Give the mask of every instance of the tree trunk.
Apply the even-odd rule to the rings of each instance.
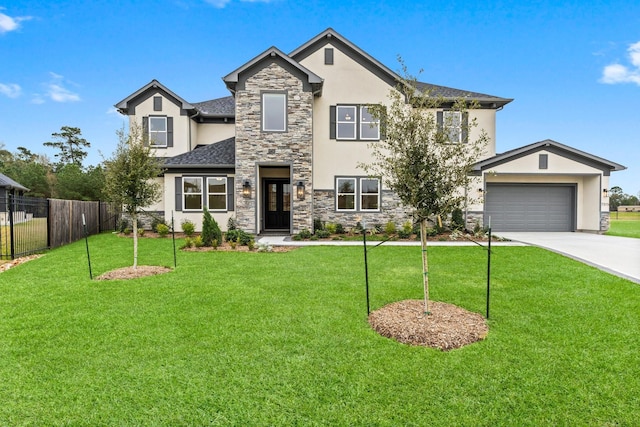
[[[138,247],[138,237],[137,216],[137,212],[132,214],[131,218],[132,218],[133,241],[133,269],[137,269]]]
[[[429,293],[428,264],[427,243],[427,219],[425,218],[420,221],[421,245],[422,255],[423,275],[424,297],[424,314],[426,315],[430,314],[428,309]]]

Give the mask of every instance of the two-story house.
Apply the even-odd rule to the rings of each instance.
[[[368,143],[381,138],[380,128],[367,109],[367,105],[384,104],[401,77],[332,29],[327,29],[288,54],[272,46],[222,78],[231,96],[198,103],[188,102],[155,79],[116,104],[116,108],[144,129],[157,156],[164,158],[163,197],[152,209],[177,222],[189,218],[200,228],[203,208],[207,207],[224,230],[229,217],[234,217],[243,230],[258,234],[272,232],[294,233],[313,227],[313,218],[354,226],[358,220],[382,224],[392,220],[400,226],[407,218],[407,212],[393,193],[385,188],[379,177],[368,177],[357,164],[371,160]],[[624,168],[617,164],[549,140],[533,144],[502,154],[496,154],[496,113],[513,100],[474,92],[421,83],[421,87],[447,100],[436,113],[442,116],[460,114],[450,110],[453,101],[460,98],[477,101],[479,107],[456,119],[460,121],[476,119],[478,126],[472,132],[483,130],[490,136],[483,160],[476,165],[477,192],[464,209],[468,224],[487,222],[490,215],[495,230],[600,230],[608,224],[606,193],[609,172]]]

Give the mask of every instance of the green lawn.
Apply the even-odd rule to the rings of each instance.
[[[47,247],[47,218],[35,218],[28,221],[14,224],[15,243],[14,250],[16,254],[31,253],[42,250]],[[9,258],[11,254],[11,235],[9,226],[0,226],[0,256]]]
[[[450,352],[411,347],[380,337],[367,324],[361,247],[308,247],[286,253],[178,252],[178,269],[165,275],[128,281],[99,282],[89,280],[84,242],[78,242],[52,251],[40,258],[0,274],[0,425],[308,425],[447,426],[636,425],[640,415],[640,289],[638,285],[536,247],[495,247],[492,259],[493,271],[490,330],[487,340]],[[484,314],[486,252],[477,246],[430,248],[432,297]],[[420,247],[378,247],[369,251],[371,308],[407,298],[421,298]],[[89,238],[94,275],[131,263],[131,240],[106,234]],[[170,239],[141,239],[140,264],[171,265],[173,261]]]
[[[607,232],[606,235],[640,238],[640,212],[612,212],[610,218],[610,228]]]

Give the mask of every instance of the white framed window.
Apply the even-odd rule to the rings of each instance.
[[[380,133],[379,120],[375,119],[371,114],[367,106],[360,106],[360,139],[365,140],[380,140]]]
[[[184,201],[183,205],[185,211],[192,210],[202,210],[202,200],[203,190],[202,192],[203,178],[201,177],[183,177],[182,181],[183,189],[183,195]]]
[[[356,203],[356,178],[336,178],[336,210],[341,211],[356,211],[355,201]]]
[[[208,210],[225,211],[227,210],[227,177],[207,177]]]
[[[155,147],[167,147],[167,117],[155,117],[151,116],[149,119],[149,142],[150,146]]]
[[[357,127],[357,106],[342,106],[338,105],[336,109],[336,135],[337,139],[350,140],[355,140],[357,137],[356,133]]]
[[[365,211],[380,211],[380,180],[377,178],[360,178],[360,210]]]
[[[262,93],[262,127],[263,131],[278,132],[285,132],[287,125],[287,116],[286,112],[287,106],[287,97],[286,93]]]
[[[443,120],[447,134],[449,142],[454,143],[461,143],[462,139],[462,113],[459,111],[443,111]]]

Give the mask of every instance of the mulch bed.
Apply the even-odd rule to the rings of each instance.
[[[135,269],[131,266],[109,271],[95,278],[95,280],[124,280],[163,274],[172,271],[171,268],[159,266],[137,266]]]
[[[404,300],[387,305],[369,314],[369,322],[373,329],[381,335],[405,344],[417,346],[425,346],[446,351],[462,347],[486,338],[488,332],[488,326],[484,318],[479,314],[470,312],[460,307],[447,303],[430,301],[428,306],[430,314],[424,315],[424,300]]]

